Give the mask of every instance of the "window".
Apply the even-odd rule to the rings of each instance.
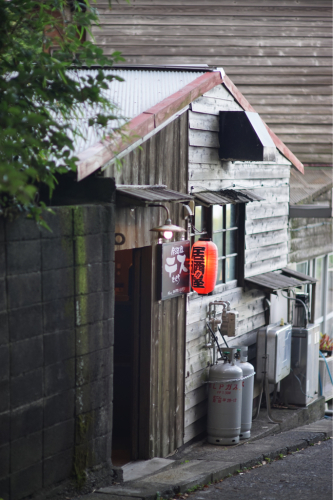
[[[192,235],[193,242],[198,241],[200,237],[209,237],[217,245],[218,251],[218,267],[217,284],[227,283],[238,278],[240,273],[238,271],[240,260],[240,254],[242,251],[239,245],[240,220],[243,204],[227,204],[225,205],[214,205],[210,207],[198,206],[195,207],[195,218],[194,223],[195,229],[200,232],[194,232]]]
[[[297,263],[296,270],[312,276],[318,279],[316,286],[315,323],[320,325],[320,329],[322,333],[326,333],[333,339],[333,253],[332,253],[301,263]],[[311,294],[313,288],[308,286],[303,289]]]

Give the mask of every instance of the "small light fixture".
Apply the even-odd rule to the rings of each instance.
[[[159,233],[159,235],[168,240],[169,240],[173,237],[174,233],[182,233],[186,232],[186,230],[178,226],[172,224],[170,217],[170,213],[168,208],[166,207],[167,206],[154,204],[155,205],[148,205],[151,207],[160,207],[164,208],[167,212],[167,218],[164,224],[155,228],[150,229],[150,231],[153,231]]]

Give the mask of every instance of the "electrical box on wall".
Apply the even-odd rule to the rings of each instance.
[[[277,323],[260,328],[258,331],[257,340],[257,372],[256,376],[258,381],[263,380],[265,371],[267,375],[269,383],[276,384],[284,378],[289,375],[290,371],[291,351],[291,333],[292,329],[290,323],[282,326]]]
[[[221,333],[229,337],[235,337],[237,333],[238,327],[238,318],[239,314],[237,311],[233,310],[224,310],[222,314],[222,318]]]

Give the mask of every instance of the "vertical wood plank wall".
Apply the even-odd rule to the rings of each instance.
[[[116,251],[153,245],[152,274],[152,287],[151,332],[143,332],[151,338],[150,388],[149,443],[147,455],[139,458],[150,458],[156,456],[164,457],[183,444],[184,408],[185,317],[186,306],[184,297],[161,301],[156,301],[156,275],[159,271],[156,266],[156,247],[157,237],[149,231],[153,227],[165,222],[166,216],[164,208],[116,208],[116,232],[123,233],[126,239],[124,245],[116,246]],[[124,158],[122,167],[119,171],[115,166],[108,167],[105,176],[116,177],[116,184],[165,184],[169,188],[187,194],[188,145],[188,114],[184,113],[143,144],[141,148],[131,152]],[[166,203],[170,210],[173,223],[184,227],[181,206]]]
[[[248,203],[246,207],[245,236],[245,277],[251,276],[281,268],[287,265],[288,246],[287,241],[289,189],[290,163],[278,153],[276,163],[250,162],[220,162],[218,154],[219,139],[218,134],[218,116],[220,110],[238,110],[242,109],[221,84],[193,102],[189,114],[189,190],[193,186],[194,190],[230,188],[248,189],[263,197],[264,201]],[[208,375],[208,365],[210,361],[210,351],[204,348],[207,341],[205,326],[209,302],[213,300],[228,300],[239,312],[239,326],[238,335],[242,335],[265,324],[263,305],[263,293],[256,290],[243,289],[234,282],[216,287],[214,297],[201,297],[193,293],[190,297],[187,318],[186,340],[185,407],[185,443],[205,430],[206,416],[206,382]]]

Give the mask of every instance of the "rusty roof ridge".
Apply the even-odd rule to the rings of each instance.
[[[224,85],[228,91],[245,111],[255,112],[254,109],[243,95],[224,72],[221,67],[216,71],[208,70],[190,83],[186,85],[181,89],[137,116],[128,122],[125,127],[128,136],[126,141],[119,140],[118,148],[120,153],[164,123],[179,111],[190,104],[197,98],[214,87],[220,84]],[[105,142],[100,141],[77,156],[81,159],[77,162],[78,176],[78,182],[106,164],[113,158],[117,156]],[[304,166],[289,149],[276,135],[268,126],[265,122],[263,122],[277,149],[302,173],[304,173]]]

